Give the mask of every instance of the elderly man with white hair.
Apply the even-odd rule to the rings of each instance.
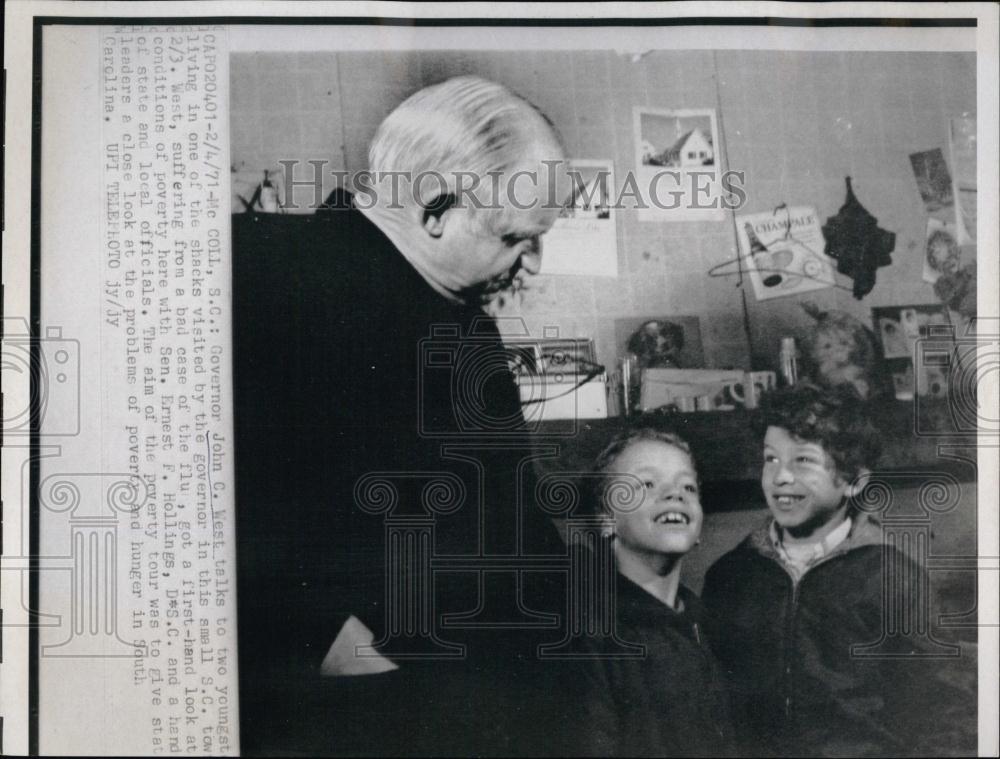
[[[470,301],[505,288],[520,269],[536,274],[540,261],[540,238],[553,224],[559,212],[552,190],[563,163],[563,150],[550,122],[541,113],[505,88],[474,77],[460,77],[416,93],[387,117],[378,130],[368,153],[373,180],[371,203],[362,211],[391,241],[432,288],[450,300]]]
[[[538,642],[561,637],[551,622],[564,605],[557,579],[534,570],[533,558],[566,554],[552,523],[535,503],[531,446],[495,320],[482,305],[539,267],[543,234],[553,225],[566,190],[563,148],[552,124],[536,108],[501,85],[472,77],[461,77],[416,92],[385,119],[371,143],[368,173],[359,179],[350,207],[315,216],[306,225],[281,216],[234,225],[234,324],[242,737],[244,752],[508,754],[544,751],[546,676],[536,657]]]

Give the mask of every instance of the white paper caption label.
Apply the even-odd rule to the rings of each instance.
[[[136,27],[107,27],[102,30],[103,280],[101,337],[102,377],[105,428],[126,444],[122,470],[141,480],[145,491],[119,520],[118,587],[126,626],[118,636],[132,645],[134,698],[147,700],[149,750],[153,753],[228,754],[238,751],[235,590],[229,313],[228,100],[227,38],[225,27]]]

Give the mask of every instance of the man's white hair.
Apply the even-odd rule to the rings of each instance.
[[[547,131],[557,142],[561,142],[553,125],[537,108],[502,85],[472,76],[462,76],[422,89],[400,104],[380,125],[369,148],[369,169],[377,178],[387,172],[403,172],[410,181],[424,173],[438,173],[449,183],[458,172],[475,173],[487,185],[489,172],[507,172],[527,159],[539,160],[546,157],[530,155]],[[421,196],[414,199],[421,205],[427,205],[441,188],[440,181],[423,181],[413,188]]]

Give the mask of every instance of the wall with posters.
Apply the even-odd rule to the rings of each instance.
[[[812,323],[799,301],[847,310],[869,325],[875,306],[938,303],[931,285],[922,280],[926,215],[908,155],[940,147],[947,156],[949,119],[976,111],[975,55],[970,53],[714,51],[696,50],[637,54],[602,51],[343,53],[329,52],[242,54],[232,55],[232,142],[234,177],[250,187],[280,159],[325,160],[326,168],[353,171],[364,168],[367,144],[380,120],[415,89],[459,74],[476,74],[502,82],[536,103],[558,126],[573,158],[613,159],[617,184],[635,165],[633,110],[636,106],[667,109],[717,109],[720,138],[728,159],[722,168],[746,172],[746,203],[739,214],[767,212],[780,204],[814,207],[821,222],[836,214],[845,199],[845,176],[851,175],[858,200],[897,238],[891,266],[879,269],[875,289],[860,302],[852,297],[850,280],[838,274],[839,286],[759,302],[745,280],[754,369],[775,368],[780,335],[801,335]],[[750,363],[740,293],[732,265],[727,276],[709,277],[708,271],[738,256],[732,215],[720,222],[640,222],[634,209],[618,213],[618,278],[552,275],[533,278],[521,302],[505,308],[503,313],[523,316],[534,334],[555,325],[563,336],[594,337],[599,361],[611,366],[618,355],[614,320],[648,316],[697,315],[707,367],[745,366]],[[313,192],[305,187],[297,200],[308,204]],[[334,179],[327,173],[323,192],[334,189]]]

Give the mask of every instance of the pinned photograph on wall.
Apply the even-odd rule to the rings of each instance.
[[[898,320],[886,317],[878,320],[878,328],[882,343],[885,358],[906,358],[911,355],[910,346],[903,331],[902,326]]]
[[[806,206],[790,207],[783,205],[773,211],[736,217],[740,254],[748,268],[755,295],[759,301],[795,295],[832,286],[835,282],[831,259],[824,254],[825,245],[815,208]]]
[[[953,220],[954,208],[953,182],[941,148],[936,148],[931,150],[914,153],[909,156],[921,198],[928,213],[934,217],[946,221]]]
[[[961,251],[956,238],[955,225],[929,216],[927,223],[925,253],[923,268],[923,280],[931,284],[935,283],[941,276],[955,273],[959,268],[961,261]]]
[[[641,198],[638,214],[639,221],[720,221],[724,219],[725,204],[720,179],[721,174],[717,120],[714,109],[690,109],[676,110],[635,107],[634,114],[637,189]]]
[[[977,198],[977,129],[975,117],[953,118],[950,123],[950,144],[951,164],[953,168],[953,185],[958,245],[976,244]]]
[[[875,307],[872,314],[887,371],[892,378],[896,400],[911,400],[916,395],[924,397],[941,397],[947,392],[948,378],[951,372],[951,355],[955,347],[945,335],[949,334],[950,323],[946,309],[937,305]]]
[[[573,189],[553,227],[543,238],[543,253],[540,273],[547,274],[618,277],[618,263],[613,164],[611,160],[581,160],[570,160],[569,172]]]
[[[884,358],[888,359],[905,358],[912,358],[917,340],[928,336],[932,327],[947,327],[949,323],[948,316],[941,306],[933,305],[918,305],[902,307],[879,307],[872,310]]]

